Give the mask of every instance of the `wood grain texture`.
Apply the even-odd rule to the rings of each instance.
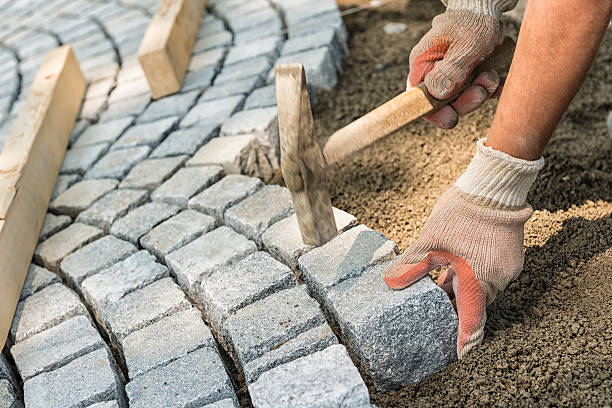
[[[16,120],[0,155],[0,345],[5,343],[15,310],[49,203],[86,87],[86,82],[71,47],[66,45],[49,52],[43,62],[30,89],[28,96]]]

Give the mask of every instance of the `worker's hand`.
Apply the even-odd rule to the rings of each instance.
[[[440,197],[416,242],[407,249],[398,262],[390,266],[385,273],[384,280],[392,289],[402,289],[416,282],[432,270],[441,266],[451,266],[438,278],[438,284],[449,296],[458,313],[459,329],[457,352],[459,359],[482,341],[486,316],[485,308],[508,283],[520,273],[524,258],[523,247],[524,225],[533,213],[532,208],[525,203],[526,195],[543,165],[543,159],[532,161],[517,159],[486,146],[479,140],[476,154],[468,168],[455,184]]]

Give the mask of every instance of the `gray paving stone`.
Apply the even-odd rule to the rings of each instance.
[[[166,180],[171,177],[188,158],[186,155],[172,157],[147,159],[142,161],[133,167],[120,185],[120,188],[128,188],[152,190],[157,188]]]
[[[201,313],[196,308],[191,308],[167,317],[147,327],[133,333],[121,340],[121,347],[125,357],[128,375],[131,380],[149,371],[182,357],[195,350],[204,347],[216,349],[216,343],[209,328],[203,322]]]
[[[244,105],[244,109],[247,110],[272,107],[277,105],[277,100],[276,96],[275,85],[273,84],[263,87],[259,88],[255,90],[250,94],[246,100]]]
[[[368,390],[357,369],[353,364],[344,346],[340,345],[332,345],[326,349],[275,368],[261,375],[258,381],[248,387],[255,408],[275,408],[284,407],[307,408],[331,407],[346,408],[362,408],[371,407]]]
[[[153,101],[138,118],[138,123],[141,123],[153,121],[172,116],[181,117],[194,105],[200,94],[198,90],[193,91],[166,97]]]
[[[428,375],[439,371],[456,359],[457,326],[459,321],[446,293],[427,276],[404,290],[394,291],[387,286],[382,277],[388,263],[375,266],[366,271],[359,277],[347,280],[333,287],[327,295],[329,308],[337,321],[347,345],[359,359],[361,367],[372,380],[377,389],[383,392],[399,387],[408,383],[420,381]]]
[[[168,276],[168,269],[164,266],[156,262],[154,257],[150,255],[147,251],[141,250],[121,261],[84,280],[81,285],[81,290],[86,301],[92,308],[97,317],[101,319],[103,314],[102,311],[110,305],[115,303],[124,296],[151,283]]]
[[[234,45],[240,45],[247,44],[257,39],[267,37],[274,35],[283,34],[283,25],[280,19],[274,19],[266,22],[257,26],[254,26],[250,28],[236,33],[234,37]]]
[[[3,378],[0,382],[0,406],[4,408],[19,408],[23,406],[15,394],[14,389],[10,382]]]
[[[86,99],[94,97],[107,96],[110,92],[113,86],[115,86],[115,82],[114,78],[102,78],[102,79],[94,81],[88,86],[87,91],[85,95]]]
[[[28,339],[11,347],[11,353],[21,377],[25,381],[44,372],[49,372],[65,365],[75,359],[104,346],[104,342],[100,335],[86,316],[79,315],[67,320],[53,327],[34,335]]]
[[[144,72],[136,56],[126,59],[124,55],[124,57],[121,69],[118,74],[117,79],[117,83],[129,82],[130,81],[145,78]]]
[[[178,116],[173,116],[142,124],[139,124],[129,128],[120,138],[120,139],[111,146],[111,150],[121,149],[123,148],[147,145],[153,147],[157,146],[170,132],[178,121]]]
[[[67,226],[71,223],[71,217],[64,215],[55,215],[51,213],[47,213],[45,216],[39,237],[39,242],[44,240]]]
[[[270,185],[265,187],[260,191],[247,198],[226,211],[224,217],[226,224],[230,226],[237,231],[254,240],[259,243],[262,235],[268,227],[293,213],[293,205],[290,193],[287,189],[279,186]]]
[[[202,102],[194,106],[183,119],[180,124],[181,127],[187,127],[196,125],[200,126],[206,124],[212,124],[217,125],[222,123],[241,107],[244,100],[244,95],[236,95],[229,97],[212,101]]]
[[[109,152],[93,166],[90,170],[86,172],[85,177],[90,179],[97,178],[121,178],[125,176],[133,166],[148,156],[151,150],[150,146],[137,146],[131,148],[121,149]]]
[[[150,94],[150,90],[149,85],[146,78],[123,82],[119,83],[114,89],[110,95],[109,99],[109,103],[113,104],[112,103],[123,99],[127,99],[146,94]]]
[[[336,30],[332,28],[327,28],[316,32],[304,35],[305,36],[291,38],[284,43],[281,54],[283,56],[294,55],[306,51],[323,47],[327,47],[330,51],[338,71],[342,72],[342,59],[345,53],[342,44],[339,39]]]
[[[203,52],[192,55],[192,56],[189,62],[188,71],[192,72],[201,70],[208,67],[214,67],[218,71],[223,63],[227,50],[226,48],[220,47]]]
[[[98,403],[91,405],[87,408],[119,408],[117,401],[113,400],[114,401],[110,401]]]
[[[257,39],[248,44],[239,45],[231,48],[225,60],[225,65],[229,65],[256,57],[265,56],[272,60],[275,58],[282,43],[282,39],[280,35],[276,35],[269,37]]]
[[[205,14],[200,24],[200,29],[197,37],[198,39],[209,35],[217,33],[221,31],[225,31],[225,26],[222,20],[216,18],[213,14],[205,13]]]
[[[110,192],[98,200],[86,210],[80,213],[77,218],[77,221],[95,226],[104,230],[108,231],[115,220],[123,216],[129,211],[144,203],[148,197],[148,192],[144,190],[122,189],[118,189]]]
[[[82,104],[81,109],[79,113],[79,118],[91,121],[97,121],[101,112],[102,112],[107,108],[108,104],[106,96],[98,96],[100,97],[95,97],[84,100]]]
[[[66,190],[72,185],[80,180],[80,176],[75,174],[69,175],[59,175],[57,179],[55,187],[50,200],[53,200],[59,195]]]
[[[262,144],[270,147],[275,151],[279,151],[279,140],[278,129],[277,110],[276,106],[271,108],[252,109],[252,110],[237,112],[224,122],[220,132],[220,136],[227,136],[251,133],[256,135]]]
[[[612,110],[608,116],[607,122],[609,134],[611,138],[612,136]]]
[[[133,118],[130,117],[114,120],[90,126],[84,131],[74,144],[73,147],[81,147],[94,144],[103,143],[109,143],[113,142],[130,126],[133,121]]]
[[[308,84],[312,88],[315,93],[322,91],[328,91],[334,88],[337,82],[337,68],[336,63],[329,48],[325,47],[319,48],[290,55],[284,56],[276,60],[275,66],[283,63],[296,62],[303,64]],[[274,83],[274,69],[271,69],[267,77],[268,83]]]
[[[38,263],[43,265],[48,269],[52,271],[58,271],[60,262],[69,254],[103,235],[103,231],[94,227],[79,223],[74,223],[55,234],[37,246],[34,253],[34,258]]]
[[[116,188],[118,183],[115,179],[96,179],[94,180],[84,180],[76,183],[58,196],[52,203],[50,207],[53,210],[60,213],[69,215],[74,217],[80,212],[86,209],[102,196]]]
[[[149,95],[145,94],[131,98],[117,101],[110,104],[107,110],[100,115],[100,121],[102,122],[139,115],[146,109],[151,100]]]
[[[12,367],[4,353],[0,353],[0,380],[8,380],[12,384],[18,384],[16,376]]]
[[[272,7],[268,7],[266,8],[260,8],[246,14],[240,14],[233,17],[228,16],[228,23],[233,32],[239,32],[254,28],[254,27],[270,25],[272,26],[282,24],[282,23],[278,14]]]
[[[52,284],[60,282],[59,278],[56,274],[34,264],[31,264],[28,271],[20,296],[20,300],[22,300],[44,288]]]
[[[215,124],[205,124],[188,128],[180,129],[171,133],[149,156],[151,158],[175,156],[185,154],[191,156],[197,151],[197,149],[219,134],[219,126]]]
[[[253,194],[264,185],[259,179],[242,175],[228,175],[218,182],[214,184],[191,199],[188,204],[190,208],[200,211],[215,217],[219,222],[223,221],[225,211],[232,206],[249,196]]]
[[[216,76],[214,84],[217,85],[253,76],[258,76],[265,78],[271,66],[271,62],[267,57],[261,56],[233,64],[228,66],[224,66],[223,70]]]
[[[85,129],[89,127],[90,123],[88,120],[81,119],[76,121],[74,125],[69,143],[69,146],[72,147],[76,141],[84,131]]]
[[[101,144],[88,145],[78,148],[74,148],[67,150],[62,164],[61,173],[69,174],[72,173],[83,174],[108,150],[109,144],[107,143],[99,143]]]
[[[240,173],[246,168],[245,164],[251,152],[256,151],[260,145],[256,135],[252,134],[231,136],[214,138],[200,148],[192,158],[187,162],[186,166],[196,166],[217,165],[223,167],[225,174],[232,174]]]
[[[209,67],[198,71],[192,72],[188,72],[185,77],[181,91],[184,92],[196,89],[199,90],[203,90],[210,86],[216,74],[216,67]]]
[[[239,405],[233,399],[229,398],[210,404],[205,405],[201,408],[239,408]]]
[[[136,244],[141,237],[150,231],[153,227],[175,214],[179,211],[179,207],[162,203],[155,202],[145,204],[129,212],[128,214],[114,222],[110,230],[112,234]]]
[[[290,26],[296,25],[302,21],[307,20],[332,12],[338,12],[338,6],[336,2],[332,1],[323,1],[319,0],[307,3],[295,4],[290,3],[284,7],[284,14],[287,25]]]
[[[223,168],[219,166],[198,166],[196,167],[189,167],[181,169],[152,193],[152,199],[155,201],[160,201],[186,208],[190,198],[217,181],[223,176]]]
[[[289,268],[275,260],[265,252],[256,252],[233,264],[216,268],[210,275],[202,277],[200,296],[204,312],[210,324],[217,332],[221,333],[223,328],[223,322],[232,314],[244,307],[279,291],[296,285],[295,277]]]
[[[347,43],[348,37],[348,33],[345,27],[341,16],[339,12],[337,10],[306,20],[301,21],[294,25],[288,26],[288,33],[289,39],[297,37],[302,37],[308,34],[320,31],[327,28],[331,28],[335,29],[339,40],[345,50],[348,50]]]
[[[166,263],[176,277],[181,287],[193,297],[197,295],[202,277],[210,275],[213,271],[221,266],[238,260],[256,251],[256,246],[254,242],[248,240],[228,227],[223,226],[205,234],[183,247],[165,256]]]
[[[42,374],[29,380],[24,383],[24,397],[26,406],[36,408],[84,407],[94,403],[121,398],[120,381],[110,361],[107,350],[103,348],[85,355],[54,371]]]
[[[209,34],[197,39],[194,45],[192,53],[196,54],[208,50],[221,47],[226,47],[232,45],[232,34],[228,31],[221,31]]]
[[[157,368],[137,378],[126,386],[126,392],[130,403],[130,407],[135,408],[164,407],[171,408],[196,407],[228,398],[235,399],[236,397],[221,359],[216,351],[211,348],[205,347],[192,352],[168,365]]]
[[[246,78],[213,86],[205,91],[202,97],[201,101],[211,101],[225,98],[237,95],[248,95],[256,88],[262,85],[264,81],[260,76],[252,76]]]
[[[10,331],[11,336],[15,343],[19,343],[72,317],[78,315],[88,315],[86,308],[80,301],[77,295],[61,283],[55,283],[45,288],[23,300],[18,303],[17,307]],[[43,309],[46,313],[40,313]]]
[[[61,271],[64,276],[74,287],[78,287],[84,279],[126,258],[138,250],[136,247],[130,243],[122,240],[110,235],[107,235],[85,246],[72,254],[67,256],[61,263]]]

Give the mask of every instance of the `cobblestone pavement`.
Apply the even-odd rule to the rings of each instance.
[[[397,246],[379,233],[359,224],[350,214],[334,209],[340,235],[316,250],[303,244],[288,190],[263,184],[278,164],[278,131],[272,67],[279,61],[302,61],[313,93],[334,87],[347,49],[347,32],[334,0],[209,0],[182,91],[154,102],[135,54],[159,0],[23,0],[5,1],[0,13],[0,141],[7,136],[45,53],[61,44],[71,43],[89,84],[0,364],[0,407],[153,407],[233,407],[251,403],[257,407],[370,406],[367,381],[382,392],[439,370],[454,360],[457,319],[445,294],[427,277],[406,291],[392,292],[381,279],[382,269],[398,254]]]

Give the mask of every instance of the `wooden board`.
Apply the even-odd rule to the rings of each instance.
[[[370,8],[379,10],[384,11],[392,11],[403,12],[406,8],[410,1],[411,0],[337,0],[338,6],[343,8],[354,7]]]
[[[148,81],[153,99],[157,99],[178,92],[181,88],[198,32],[200,23],[207,0],[163,0],[158,10],[146,31],[138,51],[138,59]]]
[[[30,89],[28,96],[17,118],[0,154],[0,345],[5,343],[22,288],[40,232],[42,225],[86,87],[86,82],[71,47],[66,45],[49,52],[43,62]]]

